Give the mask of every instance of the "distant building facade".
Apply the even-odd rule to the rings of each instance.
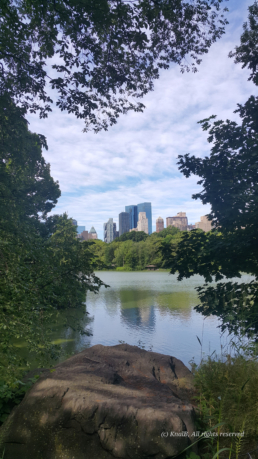
[[[139,214],[145,212],[147,220],[148,220],[148,233],[146,234],[152,234],[152,211],[151,202],[145,202],[143,203],[137,204],[137,223],[139,220]]]
[[[143,231],[147,234],[149,234],[148,222],[148,218],[146,217],[146,213],[144,212],[140,212],[139,215],[139,219],[137,225],[137,230],[139,231]]]
[[[206,232],[211,231],[212,227],[212,222],[208,220],[206,216],[201,216],[200,220],[202,221],[196,223],[195,226],[197,228],[201,229]]]
[[[80,235],[79,235],[81,239],[87,241],[89,239],[89,235],[88,231],[84,230],[85,231],[82,231]]]
[[[77,226],[77,221],[74,219],[72,219],[72,224],[75,226]]]
[[[110,218],[106,224],[105,222],[103,226],[104,234],[104,242],[110,243],[111,242],[118,236],[118,232],[116,230],[116,223],[113,222],[113,218]]]
[[[121,212],[119,215],[119,236],[120,236],[125,233],[130,231],[130,214],[127,212]]]
[[[85,231],[85,226],[77,226],[77,233],[80,234],[84,231]]]
[[[156,232],[159,232],[163,230],[164,228],[164,222],[163,218],[159,217],[156,220]]]
[[[185,212],[180,212],[174,217],[167,217],[166,220],[166,227],[173,226],[183,231],[186,231],[187,229],[188,224],[188,220]]]
[[[89,232],[90,238],[93,239],[98,239],[98,236],[96,231],[94,227],[92,226]]]
[[[196,229],[196,226],[192,224],[189,224],[187,227],[187,231],[192,231],[190,230]]]
[[[130,225],[129,230],[135,228],[137,225],[138,217],[137,210],[137,206],[135,205],[131,205],[129,206],[125,206],[125,212],[129,214],[129,219]],[[119,229],[120,227],[120,222],[119,224]]]
[[[137,228],[137,226],[139,219],[139,213],[144,212],[146,213],[146,217],[148,220],[148,234],[152,234],[152,212],[151,203],[149,202],[144,202],[146,203],[141,203],[136,205],[126,206],[125,207],[125,212],[128,212],[130,215],[130,230]]]

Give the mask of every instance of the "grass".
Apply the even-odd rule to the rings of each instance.
[[[227,355],[220,358],[215,354],[201,361],[199,367],[192,362],[192,371],[194,375],[196,409],[198,416],[196,429],[203,433],[215,429],[215,434],[209,438],[205,438],[207,434],[203,434],[199,440],[199,456],[192,452],[186,457],[190,459],[237,459],[241,456],[245,458],[258,458],[258,360],[240,354],[234,357]]]

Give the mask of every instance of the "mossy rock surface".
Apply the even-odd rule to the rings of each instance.
[[[177,454],[190,444],[194,427],[194,409],[190,401],[193,389],[193,376],[181,361],[173,357],[143,350],[135,346],[122,344],[115,346],[107,346],[97,345],[87,349],[55,367],[55,371],[44,372],[27,394],[19,406],[15,407],[7,420],[0,429],[0,453],[5,447],[5,459],[109,459],[113,458],[136,459],[150,458],[165,459]],[[169,435],[172,431],[183,435]],[[162,432],[168,432],[168,437],[162,436]]]

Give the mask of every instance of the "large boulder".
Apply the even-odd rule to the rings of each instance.
[[[193,441],[194,421],[194,409],[189,400],[193,390],[192,375],[182,362],[174,357],[143,350],[135,346],[123,344],[115,346],[107,346],[97,345],[87,349],[56,366],[54,371],[44,372],[27,394],[22,402],[12,412],[0,430],[0,455],[5,447],[4,459],[111,459],[115,458],[134,459],[152,458],[165,459],[177,454]]]

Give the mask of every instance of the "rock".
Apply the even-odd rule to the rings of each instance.
[[[107,346],[97,345],[87,349],[56,366],[54,371],[44,372],[28,392],[23,400],[12,412],[0,430],[0,455],[5,447],[4,459],[111,459],[115,458],[134,459],[165,459],[177,454],[195,440],[191,435],[194,430],[194,409],[189,400],[193,390],[192,375],[182,362],[174,357],[143,350],[135,346],[122,344],[115,346]]]

